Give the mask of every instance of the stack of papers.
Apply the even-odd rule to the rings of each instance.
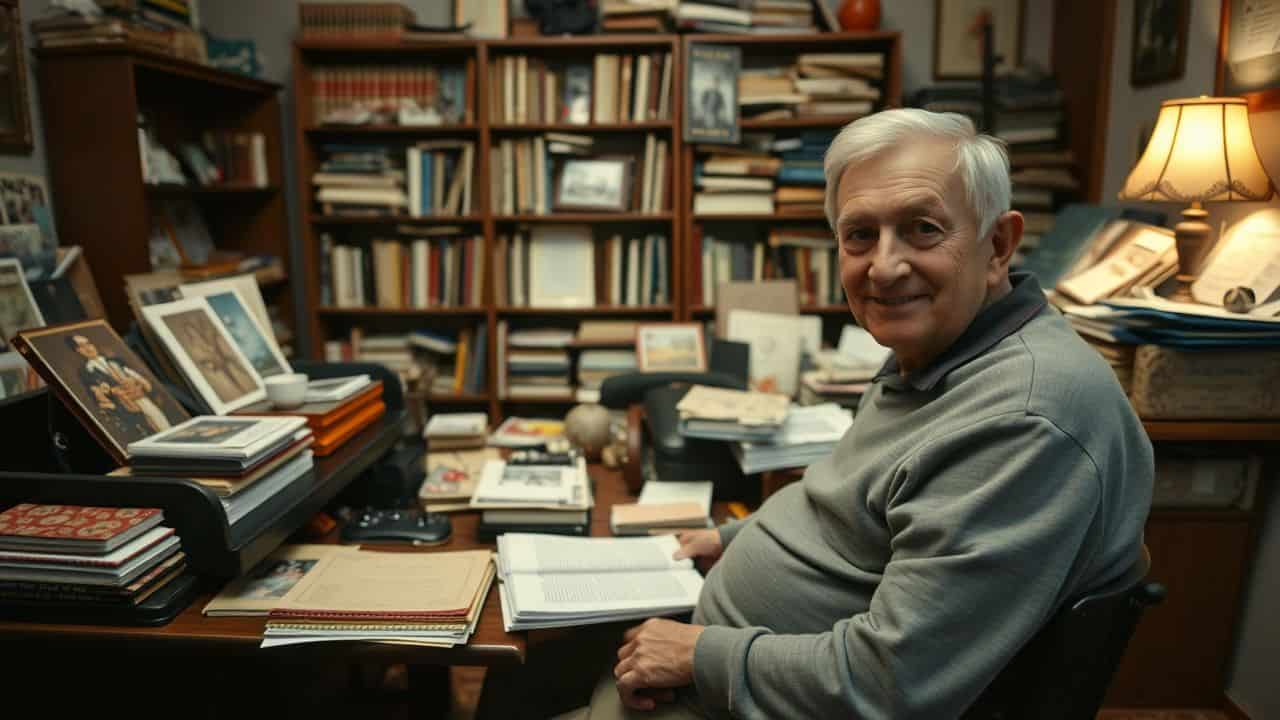
[[[491,553],[485,550],[429,553],[377,552],[346,548],[324,557],[270,609],[262,647],[318,642],[343,641],[389,642],[437,647],[450,647],[465,643],[473,633],[495,572]]]
[[[808,407],[794,407],[790,409],[780,432],[770,442],[739,442],[730,447],[744,473],[749,474],[787,468],[804,467],[829,454],[851,425],[853,417],[850,411],[832,402]]]
[[[612,506],[610,523],[612,532],[616,535],[644,535],[657,531],[714,526],[710,514],[713,490],[712,482],[682,482],[650,480],[643,486],[637,502],[633,504],[616,504]]]
[[[418,492],[418,499],[423,509],[432,512],[451,512],[471,509],[470,500],[487,462],[501,460],[500,451],[494,448],[480,448],[480,449],[428,452],[424,460],[425,468],[425,478]]]
[[[791,401],[784,395],[733,390],[694,385],[676,405],[680,416],[680,431],[682,435],[708,439],[764,441],[770,440],[780,430]]]
[[[488,431],[488,413],[438,413],[431,416],[424,429],[424,434],[431,451],[475,448],[484,447]]]
[[[673,535],[633,538],[572,538],[527,534],[509,534],[498,537],[498,567],[504,626],[507,631],[574,626],[679,614],[693,610],[704,582],[688,559],[677,561],[671,559],[679,544]]]
[[[482,510],[480,532],[482,536],[496,535],[506,532],[550,532],[564,534],[584,535],[589,533],[589,513],[593,500],[585,460],[579,457],[574,465],[511,465],[503,461],[493,460],[486,463],[470,501],[470,508]]]

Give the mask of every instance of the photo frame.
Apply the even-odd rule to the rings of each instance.
[[[243,273],[237,275],[192,283],[181,283],[178,288],[184,298],[215,295],[230,291],[236,291],[272,343],[277,342],[272,329],[271,320],[256,277],[253,273]]]
[[[205,298],[198,297],[141,308],[143,318],[187,382],[215,414],[223,415],[266,398],[265,387],[260,376]]]
[[[1276,30],[1275,20],[1280,13],[1280,0],[1248,0],[1252,12],[1244,13],[1245,0],[1222,0],[1215,91],[1217,96],[1243,96],[1248,102],[1250,112],[1280,108],[1280,31]]]
[[[560,165],[559,176],[556,183],[553,211],[611,212],[627,212],[630,208],[633,158],[625,157],[567,158]]]
[[[708,367],[703,325],[696,323],[650,323],[637,325],[636,340],[637,368],[641,372],[706,372]]]
[[[1132,86],[1139,87],[1172,81],[1182,77],[1185,71],[1187,38],[1190,11],[1189,0],[1135,0],[1134,9],[1131,55],[1130,81]]]
[[[209,293],[203,296],[259,375],[264,378],[293,373],[292,367],[270,335],[259,323],[251,310],[248,302],[243,298],[238,290],[228,289],[220,292]]]
[[[27,74],[24,32],[18,0],[0,0],[0,99],[0,152],[11,154],[29,154],[33,149],[32,128],[26,83]]]
[[[587,308],[596,305],[595,280],[594,239],[590,227],[583,225],[539,226],[531,231],[529,246],[529,302],[532,307],[570,307]]]
[[[726,144],[737,144],[740,140],[740,116],[738,98],[738,79],[741,69],[741,47],[706,43],[689,43],[688,48],[685,83],[686,91],[683,136],[686,142]]]
[[[20,332],[16,344],[31,365],[116,462],[126,464],[128,444],[188,421],[191,417],[146,365],[102,319]]]
[[[7,348],[9,341],[18,331],[45,326],[46,322],[42,313],[27,282],[21,262],[16,258],[0,258],[0,350]]]
[[[1025,0],[936,0],[934,27],[934,78],[941,80],[971,80],[980,78],[982,70],[982,36],[979,21],[983,13],[991,13],[996,56],[1002,59],[997,62],[997,69],[1018,66],[1022,62]]]

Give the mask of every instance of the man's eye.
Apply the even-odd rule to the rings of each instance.
[[[931,235],[942,232],[940,227],[928,221],[917,221],[916,226],[916,232],[922,235]]]
[[[849,242],[864,245],[875,241],[876,233],[872,228],[853,228],[846,233],[846,240]]]

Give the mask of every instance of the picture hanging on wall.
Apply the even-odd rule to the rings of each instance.
[[[1280,0],[1223,0],[1221,11],[1218,60],[1215,93],[1220,96],[1243,96],[1248,100],[1250,111],[1280,108]]]
[[[33,145],[31,123],[26,84],[26,53],[18,0],[0,0],[0,152],[11,154],[30,154]]]

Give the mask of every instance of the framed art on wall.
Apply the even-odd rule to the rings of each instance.
[[[12,154],[29,154],[32,149],[32,132],[26,85],[26,53],[18,0],[0,0],[0,151]]]
[[[1215,93],[1220,96],[1243,96],[1248,100],[1250,111],[1280,107],[1280,0],[1222,0]]]
[[[1022,57],[1022,40],[1024,0],[936,0],[934,39],[934,79],[978,79],[982,71],[982,39],[981,22],[985,14],[989,14],[992,21],[995,53],[999,59],[996,66],[998,70],[1011,68],[1020,64]]]
[[[1183,76],[1185,70],[1187,34],[1189,19],[1189,0],[1136,0],[1134,7],[1133,37],[1130,67],[1131,85],[1135,87],[1145,86],[1175,80]]]
[[[640,372],[705,372],[707,368],[706,352],[702,325],[697,323],[651,323],[637,326],[636,341],[637,365]]]

